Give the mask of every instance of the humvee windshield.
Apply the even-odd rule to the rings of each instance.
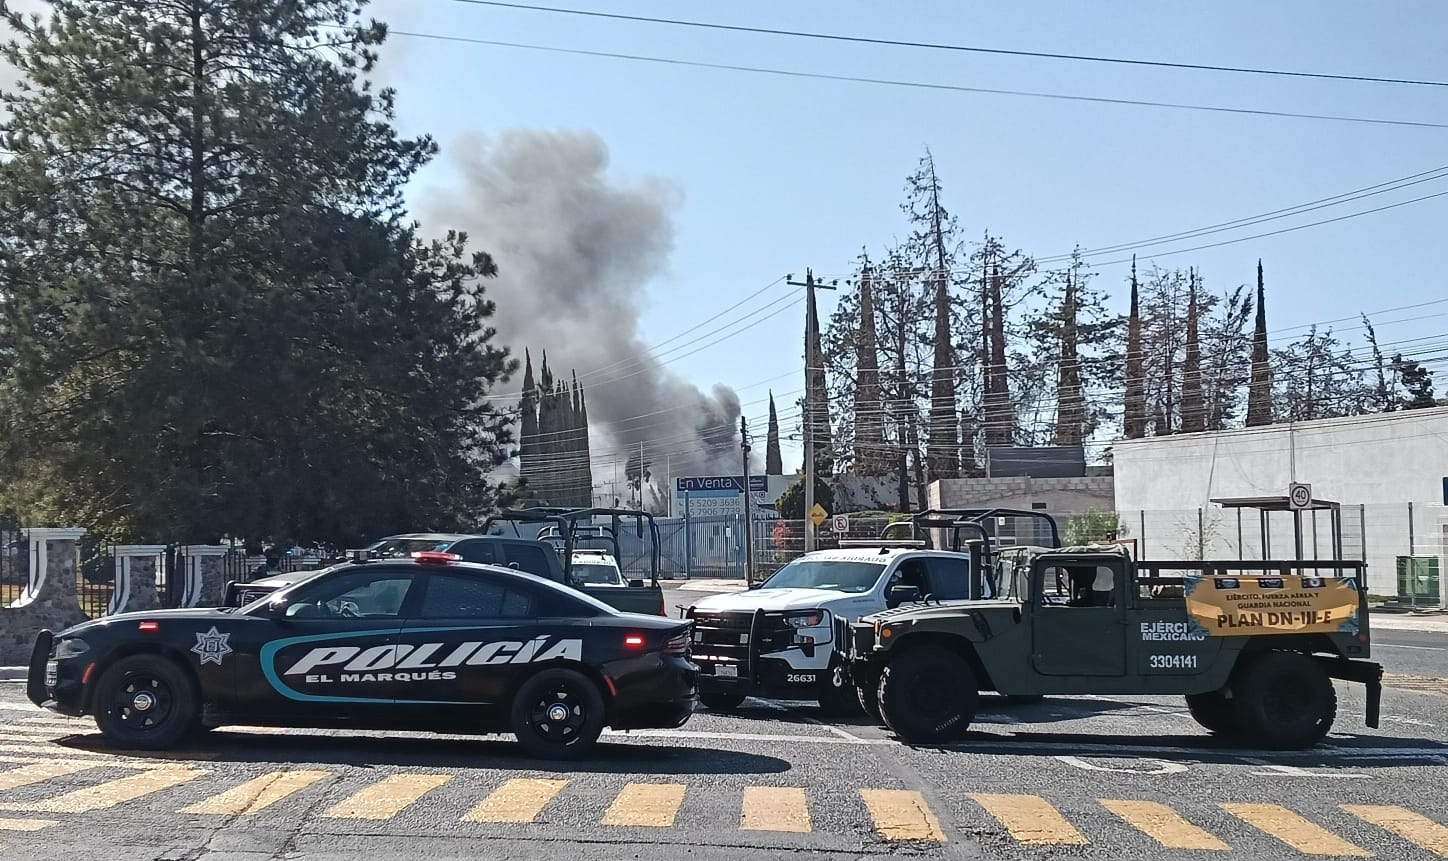
[[[836,560],[796,560],[783,567],[762,584],[761,588],[805,588],[857,593],[868,591],[877,581],[886,566],[882,563]]]

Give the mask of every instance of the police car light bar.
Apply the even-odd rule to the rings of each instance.
[[[372,552],[367,549],[350,549],[345,552],[351,562],[358,563],[370,561],[372,557]]]
[[[446,552],[434,551],[416,551],[411,554],[412,558],[419,563],[434,564],[446,564],[462,560],[461,555]]]

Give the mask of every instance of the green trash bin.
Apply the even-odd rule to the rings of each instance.
[[[1396,561],[1398,602],[1404,604],[1430,606],[1441,606],[1441,580],[1439,556],[1397,556]]]

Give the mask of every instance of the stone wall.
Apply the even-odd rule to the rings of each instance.
[[[20,602],[0,612],[0,665],[25,665],[30,658],[36,634],[42,629],[58,631],[86,621],[77,597],[78,540],[85,532],[79,529],[34,529],[29,531],[31,540],[42,544],[43,565],[30,572],[31,588]]]

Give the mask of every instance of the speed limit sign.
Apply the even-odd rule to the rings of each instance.
[[[833,517],[832,523],[833,531],[838,534],[846,534],[849,530],[849,520],[847,516],[842,514],[838,514]]]
[[[1292,483],[1289,487],[1289,505],[1292,510],[1304,510],[1310,507],[1312,500],[1311,485],[1304,483]]]

